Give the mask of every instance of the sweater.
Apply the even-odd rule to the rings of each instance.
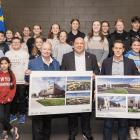
[[[54,52],[53,57],[56,58],[56,59],[59,63],[61,66],[63,55],[72,51],[73,51],[72,46],[71,46],[67,44],[64,44],[60,43],[56,45],[54,49]]]
[[[54,49],[55,47],[59,42],[58,38],[53,38],[55,39],[47,39],[47,43],[48,41],[52,46],[52,55],[54,55]]]
[[[24,78],[25,74],[25,70],[26,71],[28,67],[29,55],[27,52],[22,49],[18,50],[14,51],[16,50],[11,50],[6,53],[5,56],[9,58],[11,62],[11,68],[16,77],[17,83],[18,84],[24,84],[25,82]]]
[[[10,83],[10,79],[8,71],[7,73],[5,73],[1,71],[0,72],[0,104],[3,104],[8,102],[8,98],[11,103],[15,95],[16,89],[16,80],[14,74],[13,75],[13,83]],[[10,89],[10,85],[13,84],[14,86],[14,88],[12,89]]]
[[[99,36],[94,36],[90,39],[87,38],[89,37],[85,37],[86,46],[86,50],[90,53],[95,55],[97,59],[97,61],[101,66],[103,61],[103,60],[108,57],[109,51],[109,46],[108,41],[105,37],[103,41],[101,41],[101,37]]]

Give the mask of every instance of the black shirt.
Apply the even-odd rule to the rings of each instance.
[[[131,39],[136,38],[140,39],[140,30],[139,30],[136,32],[132,30],[129,31],[130,37]]]
[[[67,43],[70,45],[73,45],[74,40],[78,37],[80,37],[84,38],[85,36],[85,35],[82,31],[81,33],[78,29],[78,32],[75,36],[72,32],[72,31],[68,33]]]
[[[9,46],[4,42],[3,42],[1,43],[0,44],[0,51],[1,49],[4,54],[9,50]]]
[[[119,33],[115,31],[116,32],[114,32],[110,35],[111,39],[111,48],[112,48],[115,41],[118,40],[122,40],[124,42],[125,48],[125,52],[129,51],[130,50],[131,40],[130,36],[128,32],[124,31],[121,33]],[[110,53],[111,57],[113,54],[114,53],[110,52],[111,54]],[[111,49],[110,49],[111,51],[113,50]]]

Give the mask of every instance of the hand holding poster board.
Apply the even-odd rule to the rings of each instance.
[[[72,113],[87,112],[91,112],[92,110],[92,74],[94,74],[90,71],[81,72],[71,71],[52,71],[54,72],[46,71],[33,71],[30,76],[30,80],[29,101],[29,114],[30,116],[35,115],[44,115],[55,114]]]
[[[140,117],[140,76],[96,76],[96,80],[95,78],[96,84],[96,117],[111,118],[126,118],[139,119]]]

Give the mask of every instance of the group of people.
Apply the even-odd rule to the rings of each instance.
[[[14,140],[18,140],[20,136],[17,127],[11,124],[18,119],[18,123],[23,124],[26,122],[26,118],[28,95],[29,77],[32,71],[61,71],[59,70],[68,71],[93,71],[93,84],[95,81],[95,76],[100,74],[103,75],[140,75],[140,17],[136,16],[131,19],[132,29],[128,32],[125,31],[125,22],[121,19],[117,19],[115,22],[115,31],[112,33],[109,32],[110,26],[108,21],[103,21],[101,22],[97,20],[92,22],[91,32],[87,35],[80,31],[80,21],[77,19],[72,19],[70,23],[71,26],[71,30],[68,34],[66,31],[61,29],[59,24],[52,24],[47,38],[42,37],[42,29],[40,25],[34,25],[32,30],[27,26],[23,28],[22,34],[18,32],[14,34],[12,30],[7,30],[6,33],[0,31],[0,115],[0,122],[3,127],[0,133],[0,139],[7,140],[9,132]],[[140,121],[138,120],[117,119],[109,118],[104,119],[103,140],[112,140],[112,133],[114,121],[118,120],[118,140],[127,140],[128,131],[129,129],[130,139],[140,139]],[[87,140],[93,140],[90,123],[91,113],[67,114],[68,120],[69,140],[75,140],[78,132],[78,117],[80,116],[83,138]],[[40,115],[31,117],[32,119],[32,136],[33,140],[50,140],[51,132],[51,121],[54,116],[52,115]],[[93,87],[93,95],[94,93],[94,85]]]

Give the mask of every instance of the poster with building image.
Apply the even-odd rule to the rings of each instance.
[[[70,113],[91,112],[92,108],[92,72],[90,71],[81,72],[71,71],[52,71],[54,72],[46,71],[32,71],[30,78],[29,100],[29,116],[38,115],[61,114]]]
[[[139,119],[140,117],[140,76],[96,76],[96,80],[95,78],[96,84],[96,91],[95,89],[96,95],[96,117],[111,118],[126,118]]]

